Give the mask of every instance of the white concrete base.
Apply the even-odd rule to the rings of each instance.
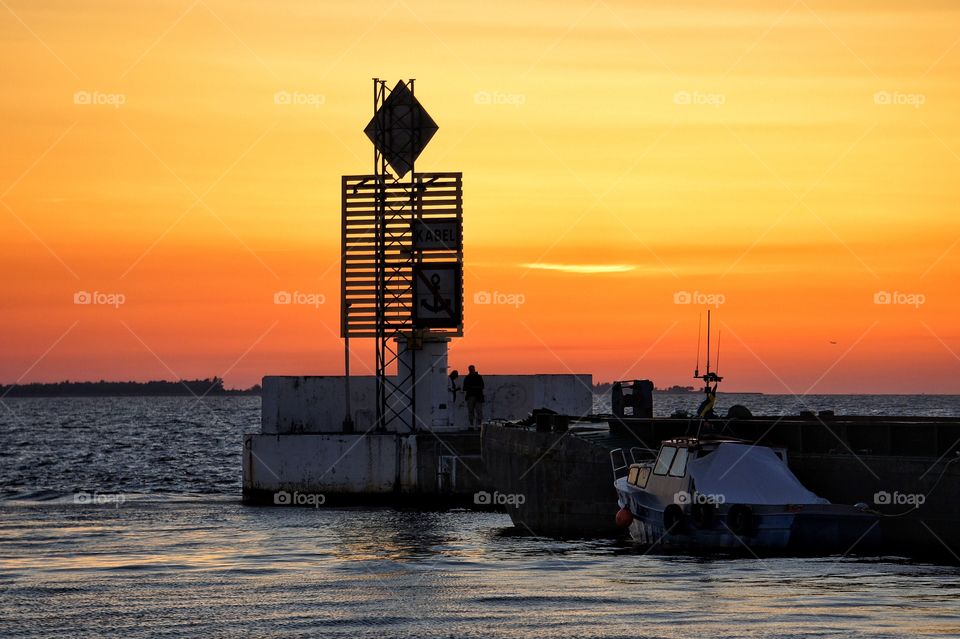
[[[396,487],[401,493],[417,490],[417,454],[416,437],[398,437],[392,434],[347,435],[341,434],[255,435],[245,435],[243,457],[243,487],[245,492],[256,491],[275,493],[298,491],[305,494],[348,493],[372,495],[393,493]]]
[[[393,500],[411,496],[420,501],[431,498],[468,500],[484,487],[485,475],[479,455],[479,432],[469,432],[464,392],[450,393],[447,372],[447,337],[425,338],[413,348],[402,342],[400,366],[417,380],[416,397],[416,433],[396,422],[388,422],[384,431],[374,431],[376,410],[376,379],[371,376],[350,377],[350,399],[353,435],[342,432],[346,411],[346,387],[344,377],[274,376],[263,377],[261,433],[244,436],[243,487],[245,500],[289,505],[316,505],[330,495],[342,504],[378,497]],[[563,414],[577,416],[592,412],[592,377],[588,375],[484,375],[485,389],[484,420],[518,420],[539,408],[548,408]],[[462,385],[465,370],[457,382]]]

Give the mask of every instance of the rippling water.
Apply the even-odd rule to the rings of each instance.
[[[239,505],[241,432],[257,429],[259,399],[243,397],[205,400],[202,404],[186,399],[3,400],[10,406],[0,421],[0,636],[253,637],[869,637],[960,636],[960,569],[894,560],[827,559],[730,559],[646,555],[630,545],[608,541],[552,540],[515,535],[506,515],[468,512],[424,513],[390,510],[256,508]],[[905,413],[957,413],[956,398],[883,399],[906,404]],[[845,399],[864,413],[874,398]]]
[[[804,410],[816,411],[831,410],[836,414],[877,415],[919,415],[943,417],[960,416],[960,395],[809,395],[798,397],[787,395],[767,395],[748,393],[727,393],[719,392],[716,411],[722,416],[731,405],[740,404],[749,408],[754,415],[797,415]],[[656,416],[669,416],[680,409],[693,414],[704,397],[699,393],[658,393],[654,393],[654,412]],[[610,393],[594,395],[593,409],[595,413],[610,412]]]

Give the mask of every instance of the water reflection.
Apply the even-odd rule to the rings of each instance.
[[[67,505],[0,507],[0,579],[6,586],[3,618],[15,620],[21,636],[38,637],[56,633],[96,635],[105,626],[132,637],[245,634],[260,636],[486,636],[504,638],[539,636],[803,636],[822,633],[846,636],[940,636],[960,629],[960,616],[951,596],[957,592],[960,569],[886,560],[721,558],[647,555],[620,542],[555,540],[509,534],[509,518],[491,513],[251,508],[230,502],[196,503],[181,501],[132,503],[116,510],[78,510]]]

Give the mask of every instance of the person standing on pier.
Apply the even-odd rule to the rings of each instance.
[[[469,424],[471,428],[475,426],[479,428],[482,422],[482,410],[484,399],[484,384],[482,376],[477,372],[475,366],[471,364],[468,368],[468,375],[463,379],[462,388],[467,404]]]
[[[459,372],[456,370],[451,371],[448,377],[449,382],[449,386],[448,390],[452,393],[452,400],[451,404],[455,406],[457,397],[457,393],[461,388],[457,385],[457,381],[459,378]]]

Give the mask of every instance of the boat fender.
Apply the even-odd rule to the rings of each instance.
[[[749,535],[752,531],[754,526],[754,521],[752,509],[749,506],[741,504],[734,504],[729,510],[727,514],[727,525],[733,533],[739,536]]]
[[[714,522],[716,512],[713,504],[707,503],[696,503],[691,506],[690,512],[690,516],[693,523],[697,528],[702,529],[710,528]]]
[[[682,531],[685,527],[685,516],[679,505],[675,504],[671,504],[664,510],[663,517],[664,528],[667,533],[677,533]]]
[[[629,509],[624,507],[617,512],[615,520],[618,527],[625,528],[629,527],[633,520],[633,516]]]

